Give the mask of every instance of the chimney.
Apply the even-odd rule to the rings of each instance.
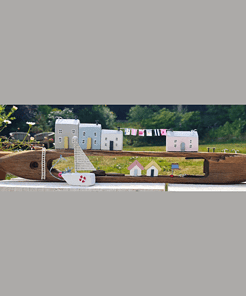
[[[116,127],[118,128],[118,131],[120,131],[120,127]]]
[[[99,121],[99,120],[95,120],[96,124],[97,126]]]

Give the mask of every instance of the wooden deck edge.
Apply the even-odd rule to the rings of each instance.
[[[120,151],[98,150],[83,150],[86,155],[89,156],[129,156],[150,157],[175,157],[195,159],[220,159],[220,158],[224,159],[226,157],[246,157],[246,155],[244,154],[235,153],[211,152],[177,152],[155,151],[130,151],[124,150]],[[73,149],[55,149],[56,152],[63,153],[74,153]]]

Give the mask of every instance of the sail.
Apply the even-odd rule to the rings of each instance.
[[[77,172],[79,170],[96,170],[92,163],[90,161],[81,148],[78,143],[79,142],[75,140],[74,143],[74,158],[75,172]]]

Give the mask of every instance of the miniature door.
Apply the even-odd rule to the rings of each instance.
[[[64,149],[68,149],[69,147],[69,139],[66,135],[64,138]]]
[[[151,177],[154,177],[154,169],[151,169]]]
[[[113,148],[113,143],[115,142],[111,141],[110,142],[110,149],[112,152]]]
[[[180,146],[180,149],[182,152],[185,151],[185,143],[183,141]]]
[[[92,145],[92,140],[89,136],[89,138],[87,138],[87,149],[91,149]]]
[[[134,176],[138,176],[138,169],[134,169]]]

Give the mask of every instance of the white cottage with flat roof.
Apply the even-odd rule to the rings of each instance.
[[[192,130],[190,131],[167,131],[166,134],[166,151],[169,152],[198,152],[199,142],[198,134],[196,130]]]
[[[123,132],[120,130],[110,130],[102,129],[101,134],[101,150],[122,150],[123,148]]]
[[[78,137],[79,133],[79,127],[80,121],[77,119],[66,119],[58,118],[60,119],[56,119],[55,126],[55,148],[58,149],[72,149],[74,148],[73,137],[76,136]]]

